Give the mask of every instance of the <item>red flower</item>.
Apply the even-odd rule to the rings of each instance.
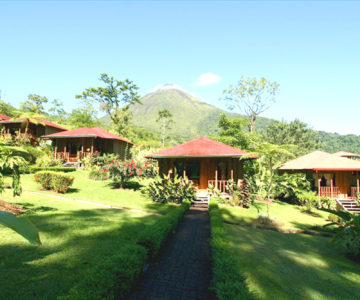
[[[104,172],[108,172],[108,169],[106,168],[103,169]]]
[[[145,164],[145,169],[149,164],[149,162],[146,161]]]
[[[129,176],[132,176],[134,174],[130,173],[129,172]]]
[[[112,163],[114,163],[114,160],[109,161]]]

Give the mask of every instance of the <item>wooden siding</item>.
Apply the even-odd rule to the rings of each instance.
[[[321,172],[317,173],[313,172],[313,176],[315,185],[318,189],[318,180],[322,178],[323,175],[325,177],[327,182],[327,186],[331,186],[331,180],[333,180],[333,186],[337,186],[339,190],[339,194],[351,195],[351,187],[356,187],[357,185],[357,179],[360,178],[359,174],[358,172],[340,171],[335,171],[333,172]]]
[[[169,171],[174,172],[174,165],[178,162],[196,162],[200,163],[200,176],[199,189],[206,189],[208,186],[208,180],[215,180],[216,169],[217,170],[218,180],[227,180],[231,179],[231,171],[233,171],[233,179],[236,181],[243,178],[243,162],[236,158],[161,158],[158,159],[159,165],[159,170],[160,174],[168,174]]]

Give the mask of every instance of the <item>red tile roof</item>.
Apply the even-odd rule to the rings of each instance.
[[[0,114],[0,120],[4,120],[5,121],[10,119],[12,118],[8,116],[3,114]]]
[[[257,158],[257,156],[252,155],[244,151],[205,137],[201,137],[180,145],[146,156],[146,158],[160,158],[183,157],[238,157],[247,156],[250,158]]]
[[[67,129],[59,125],[49,121],[43,118],[39,117],[33,117],[33,119],[36,119],[43,123],[46,126],[57,128],[62,130],[66,131]],[[22,123],[27,119],[25,118],[14,118],[8,117],[8,119],[4,119],[0,121],[1,124]],[[35,122],[31,122],[32,117],[31,119],[30,117],[30,123],[34,123]],[[1,117],[2,115],[0,115],[0,119]],[[6,118],[7,116],[4,115]]]
[[[134,144],[133,143],[123,138],[109,132],[101,128],[97,127],[90,128],[86,127],[81,127],[83,128],[78,128],[71,130],[56,133],[42,136],[44,138],[52,139],[57,138],[64,138],[85,137],[96,137],[106,139],[110,139],[123,141],[130,144]]]

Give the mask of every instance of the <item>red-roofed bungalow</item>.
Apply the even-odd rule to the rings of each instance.
[[[109,132],[101,128],[97,127],[89,128],[85,127],[75,129],[43,136],[43,138],[52,140],[55,147],[55,151],[54,156],[57,158],[63,158],[67,161],[76,162],[90,154],[114,153],[120,155],[123,160],[125,156],[126,147],[131,147],[133,143],[123,138]]]
[[[2,128],[2,134],[10,136],[23,135],[27,135],[30,139],[35,141],[43,135],[46,135],[63,131],[66,131],[67,129],[59,125],[40,117],[26,118],[12,118],[5,115],[0,115],[0,124]]]
[[[211,184],[221,191],[226,193],[226,187],[230,178],[236,181],[243,178],[243,162],[240,158],[252,159],[257,158],[244,151],[205,137],[201,137],[180,145],[146,156],[146,157],[158,160],[160,174],[172,174],[176,168],[178,174],[182,175],[195,183],[199,189],[206,189]]]

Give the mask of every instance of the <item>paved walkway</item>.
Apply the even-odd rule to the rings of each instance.
[[[155,263],[151,265],[140,280],[129,298],[133,300],[144,299],[150,300],[161,299],[163,300],[168,299],[174,300],[181,299],[191,300],[192,299],[212,299],[208,289],[211,278],[210,251],[210,227],[208,210],[204,208],[197,208],[191,207],[179,225],[176,232],[173,236],[160,251],[161,253]]]

